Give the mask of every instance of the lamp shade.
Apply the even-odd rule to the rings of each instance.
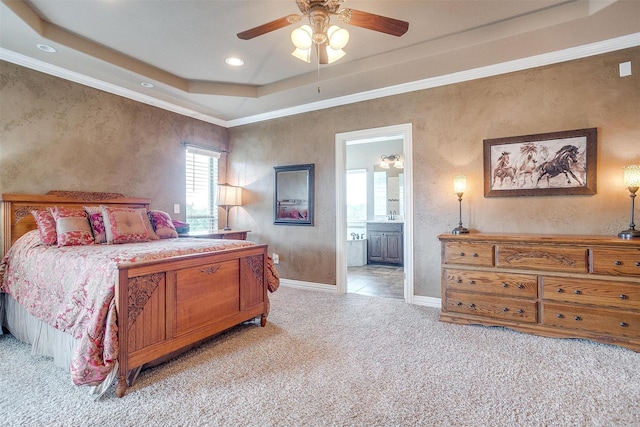
[[[464,175],[458,175],[454,176],[454,193],[458,194],[463,193],[466,191],[466,176]]]
[[[217,188],[217,197],[216,204],[219,206],[242,206],[242,188],[233,186],[226,184],[220,184]]]
[[[291,40],[295,47],[302,50],[306,50],[310,48],[312,44],[312,28],[308,25],[304,25],[299,28],[294,30],[291,34]]]
[[[624,183],[625,187],[640,187],[640,165],[631,165],[624,167]]]

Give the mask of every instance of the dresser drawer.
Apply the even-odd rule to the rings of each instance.
[[[443,258],[445,264],[461,264],[481,266],[494,266],[494,245],[482,243],[462,242],[446,242],[443,246]]]
[[[568,305],[548,303],[543,303],[543,324],[546,326],[553,326],[568,329],[575,329],[615,336],[638,338],[640,335],[640,313],[634,313],[620,310],[599,308],[595,307],[585,307],[577,305]]]
[[[592,254],[592,272],[598,274],[625,275],[640,277],[640,247],[621,250],[607,249],[593,249]]]
[[[593,305],[614,307],[628,309],[640,310],[640,283],[636,284],[632,283],[621,283],[609,281],[552,277],[542,277],[543,283],[543,298],[547,300],[568,302]]]
[[[499,298],[491,296],[471,294],[460,292],[447,292],[446,299],[446,307],[447,311],[471,315],[518,322],[537,323],[537,302],[528,300],[511,298]]]
[[[497,273],[491,272],[462,270],[454,269],[445,269],[443,278],[446,284],[447,290],[456,290],[471,291],[481,293],[490,293],[505,296],[511,296],[527,298],[537,298],[537,276],[524,274]]]
[[[496,264],[498,267],[524,269],[531,269],[549,271],[587,273],[587,250],[582,248],[557,247],[547,246],[523,246],[499,245],[497,248],[497,260]]]

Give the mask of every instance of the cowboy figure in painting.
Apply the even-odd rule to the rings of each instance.
[[[583,185],[578,177],[573,172],[571,169],[572,165],[577,164],[578,147],[571,145],[565,145],[559,150],[552,159],[543,163],[539,167],[539,174],[536,186],[538,185],[543,177],[547,178],[547,186],[551,185],[548,180],[563,173],[567,180],[567,184],[571,184],[570,174],[579,185]]]

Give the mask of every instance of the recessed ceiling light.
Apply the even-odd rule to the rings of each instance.
[[[140,85],[146,88],[152,88],[155,86],[151,83],[147,82],[143,82],[139,84],[142,84]]]
[[[230,57],[225,59],[225,62],[229,65],[237,67],[244,65],[244,61],[242,59],[235,57]]]
[[[41,50],[45,52],[51,53],[55,53],[56,51],[56,49],[48,45],[40,44],[35,45]]]

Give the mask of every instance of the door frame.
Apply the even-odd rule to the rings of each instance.
[[[404,270],[404,300],[408,303],[413,303],[414,295],[413,240],[413,210],[412,135],[412,123],[402,124],[350,132],[338,133],[335,137],[336,161],[335,159],[336,201],[336,280],[337,293],[342,294],[347,293],[347,252],[346,189],[346,148],[349,142],[357,141],[362,142],[373,142],[394,139],[403,139],[404,169],[404,227],[403,234]]]

